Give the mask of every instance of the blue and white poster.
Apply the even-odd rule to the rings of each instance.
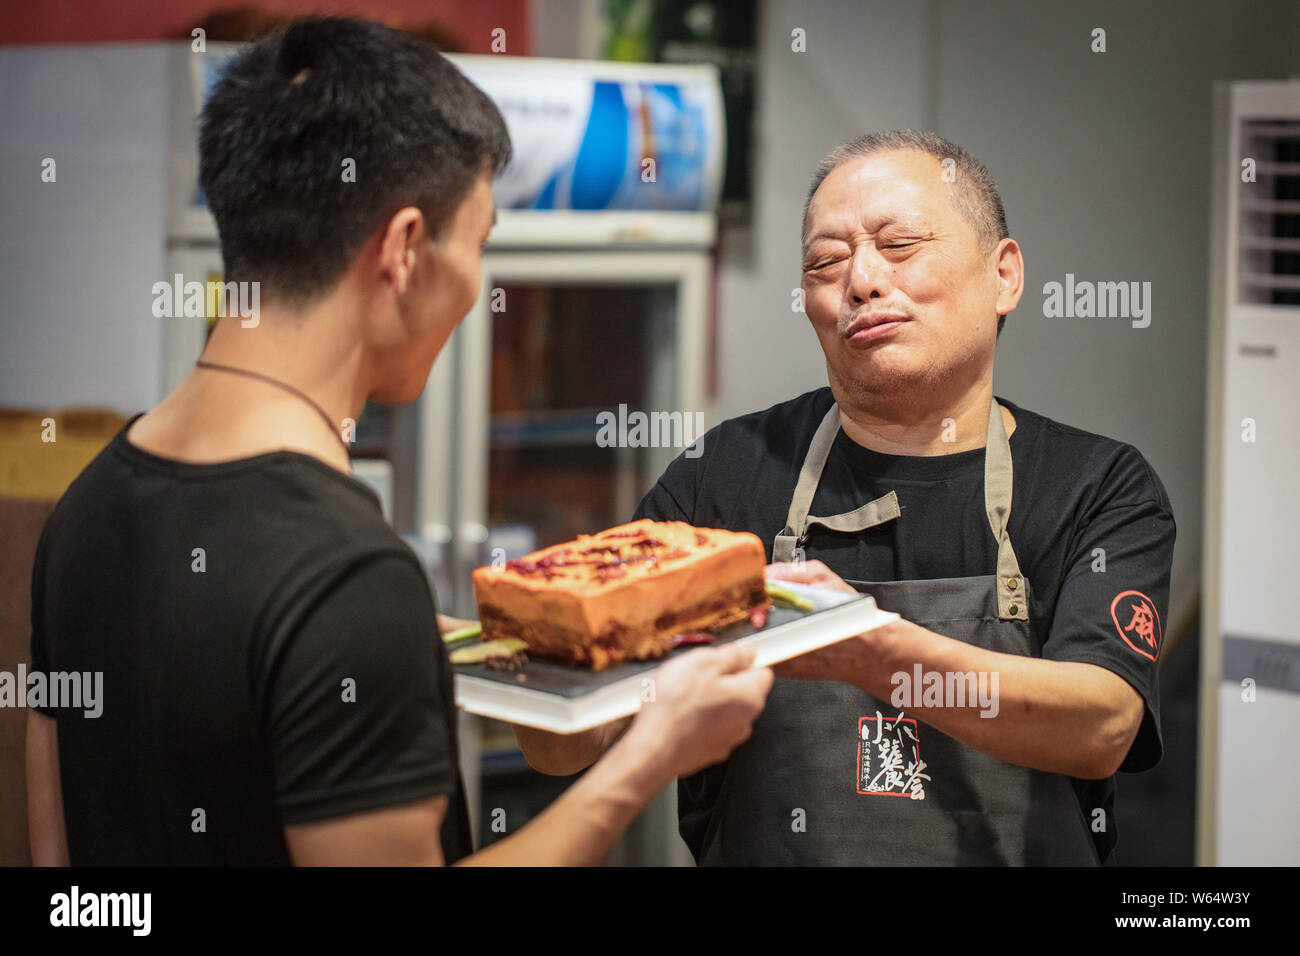
[[[498,178],[493,195],[500,208],[540,210],[618,210],[713,211],[718,198],[724,145],[720,98],[715,77],[697,73],[670,81],[648,74],[646,78],[605,78],[596,73],[536,64],[505,65],[475,61],[459,63],[469,77],[494,99],[507,121],[514,147],[514,160]],[[597,71],[601,64],[584,64]]]

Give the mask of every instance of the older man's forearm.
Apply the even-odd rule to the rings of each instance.
[[[884,701],[889,701],[903,682],[894,675],[906,675],[911,700],[901,709],[950,736],[985,753],[1014,764],[1085,779],[1107,778],[1118,769],[1139,729],[1144,708],[1141,698],[1126,681],[1104,668],[1086,663],[1060,662],[984,650],[904,621],[862,637],[868,641],[863,672],[851,682]],[[941,706],[921,706],[923,686],[913,686],[918,663],[923,674],[937,674],[947,688],[950,675],[974,674],[977,688],[981,677],[992,701],[982,706],[978,693],[961,707],[946,699]]]

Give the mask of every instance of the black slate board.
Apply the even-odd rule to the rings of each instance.
[[[653,671],[675,656],[689,652],[700,646],[719,646],[760,632],[746,620],[708,632],[716,635],[717,639],[714,644],[689,646],[673,650],[664,658],[650,661],[622,662],[597,672],[587,667],[531,656],[521,670],[512,672],[495,669],[481,663],[453,665],[456,673],[568,698],[580,697],[600,688],[643,672]],[[823,612],[817,611],[806,612],[772,604],[764,631]],[[474,646],[482,642],[478,638],[459,642],[449,646],[449,651]]]

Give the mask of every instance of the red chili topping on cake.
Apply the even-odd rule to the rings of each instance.
[[[674,635],[672,639],[672,645],[674,648],[687,646],[702,645],[708,645],[716,642],[716,636],[705,632],[687,632]]]
[[[565,548],[533,561],[515,559],[506,562],[505,569],[525,576],[542,575],[547,581],[563,573],[560,569],[584,566],[593,570],[603,579],[613,570],[638,562],[645,562],[647,567],[656,567],[660,562],[688,556],[688,550],[678,547],[667,551],[668,545],[663,541],[648,535],[643,531],[612,533],[600,537],[634,539],[613,543],[589,545],[575,552],[575,548]],[[697,544],[703,544],[706,539],[696,534]]]

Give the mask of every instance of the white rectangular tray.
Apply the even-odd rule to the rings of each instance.
[[[625,662],[599,672],[532,657],[519,674],[493,671],[482,665],[455,665],[456,704],[467,712],[558,733],[577,733],[639,711],[644,683],[664,662]],[[815,607],[807,613],[772,604],[767,625],[758,631],[747,621],[718,630],[715,646],[733,642],[751,644],[756,650],[755,666],[769,666],[897,620],[898,614],[880,610],[872,597],[781,582],[781,586],[809,599]],[[691,652],[692,648],[681,648],[669,656]]]

